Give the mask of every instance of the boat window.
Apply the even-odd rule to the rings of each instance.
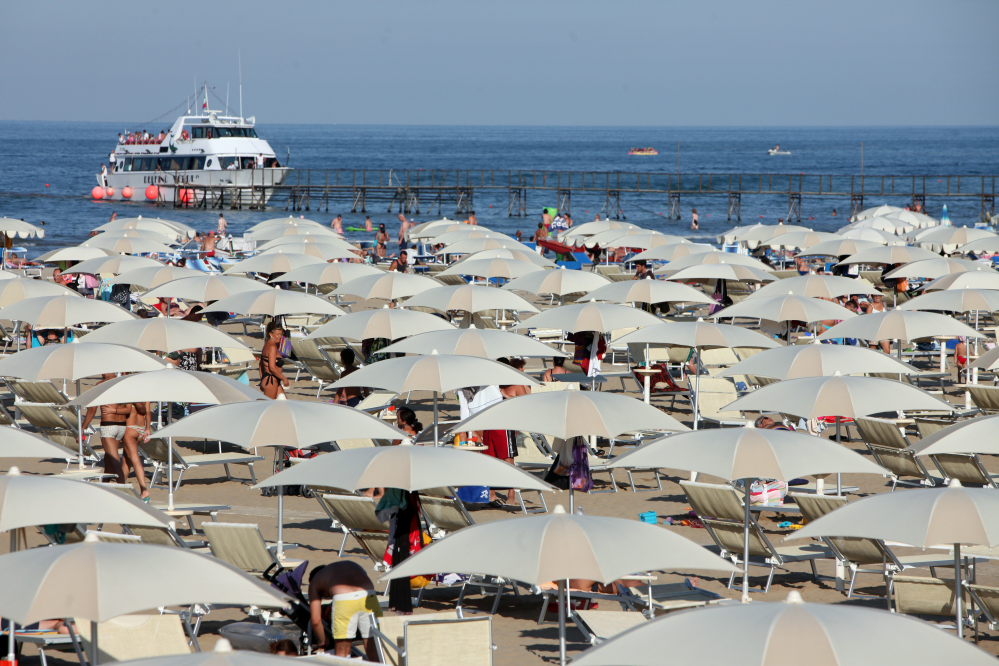
[[[230,156],[226,157],[220,157],[220,167],[223,169],[227,169],[236,162],[237,158],[234,156]],[[238,169],[238,163],[237,166]]]
[[[187,159],[184,157],[171,156],[169,157],[165,157],[159,158],[159,167],[161,171],[175,171],[184,169],[183,162]]]
[[[213,160],[210,157],[207,161],[206,166],[211,168]]]
[[[215,128],[217,134],[216,134],[218,138],[223,138],[232,136],[232,131],[230,128],[220,127]]]
[[[255,168],[256,162],[256,158],[250,156],[245,157],[241,157],[240,160],[239,168],[246,169],[251,169]]]
[[[253,138],[257,138],[257,135],[254,128],[251,127],[246,129],[247,135],[248,137]]]
[[[155,169],[156,158],[136,158],[134,161],[134,165],[133,170],[140,171],[151,171]]]
[[[131,171],[132,169],[132,164],[133,160],[130,158],[128,158],[123,161],[123,165],[122,170],[125,171]]]
[[[184,159],[186,163],[185,168],[188,170],[200,170],[204,168],[206,158],[204,157],[191,156]]]

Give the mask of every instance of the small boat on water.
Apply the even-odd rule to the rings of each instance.
[[[779,143],[774,148],[768,149],[768,154],[772,156],[775,155],[790,155],[791,151],[781,150]]]
[[[632,147],[629,152],[629,155],[658,155],[658,151],[652,147],[638,148]]]

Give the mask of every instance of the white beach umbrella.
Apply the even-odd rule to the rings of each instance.
[[[299,226],[313,226],[326,227],[322,223],[302,217],[290,216],[273,218],[263,221],[252,226],[246,231],[255,231],[266,227],[286,225]]]
[[[606,301],[616,303],[653,303],[672,302],[712,304],[716,302],[702,291],[681,283],[659,280],[636,280],[620,281],[607,284],[587,293],[582,300]]]
[[[559,268],[551,271],[530,273],[515,279],[504,285],[503,289],[510,291],[522,291],[536,295],[543,294],[551,294],[562,296],[572,293],[585,292],[610,284],[610,280],[602,274],[572,269]]]
[[[0,280],[0,308],[31,298],[57,296],[80,297],[77,292],[59,284],[42,280],[25,278],[16,278],[5,280]]]
[[[307,236],[305,235],[340,238],[340,236],[331,228],[309,224],[301,224],[293,223],[282,225],[271,225],[246,234],[247,237],[258,242],[274,240],[274,239],[285,236]]]
[[[129,270],[107,281],[111,284],[124,284],[141,286],[150,289],[157,287],[173,280],[185,278],[193,278],[202,277],[204,273],[191,269],[173,266],[160,265]]]
[[[868,280],[826,275],[811,274],[802,276],[787,278],[766,285],[747,296],[745,300],[753,300],[763,298],[769,298],[790,293],[801,297],[824,298],[833,298],[856,294],[881,294]]]
[[[788,225],[781,224],[777,225],[771,225],[755,226],[736,238],[739,242],[757,241],[762,243],[773,239],[778,236],[801,232],[811,232],[813,229],[798,225]]]
[[[300,254],[315,257],[327,261],[338,259],[352,259],[361,257],[359,250],[342,241],[338,243],[321,242],[301,243],[292,243],[279,245],[264,250],[259,254],[264,255],[280,253],[291,254]]]
[[[488,279],[497,278],[504,278],[508,280],[521,277],[536,272],[545,271],[542,267],[530,262],[510,259],[497,259],[482,259],[466,261],[452,266],[443,271],[440,275],[458,275],[480,277]]]
[[[584,239],[578,236],[572,238],[584,247],[591,248],[595,247],[606,248],[614,247],[637,248],[644,250],[669,244],[683,244],[691,242],[681,236],[669,235],[656,231],[637,228],[633,229],[608,230]]]
[[[751,230],[768,226],[761,223],[757,223],[755,224],[742,226],[733,228],[723,232],[715,238],[717,243],[734,243],[742,235]]]
[[[918,456],[930,456],[942,454],[972,454],[995,455],[999,454],[999,415],[993,415],[964,420],[937,431],[915,442],[912,448],[916,451]],[[984,355],[979,360],[984,359]]]
[[[971,272],[997,273],[992,268],[981,263],[965,260],[936,257],[936,258],[913,261],[891,271],[883,277],[888,278],[920,278],[935,279],[949,274]]]
[[[510,356],[523,357],[568,357],[565,353],[529,337],[500,330],[468,328],[440,330],[414,335],[384,348],[379,352],[385,354],[396,353],[428,355],[433,353],[496,359]]]
[[[734,663],[756,666],[774,666],[795,661],[801,655],[808,655],[808,660],[826,666],[853,666],[857,664],[890,664],[904,654],[907,666],[934,666],[941,663],[960,663],[969,666],[988,666],[995,658],[983,650],[940,631],[933,624],[904,615],[850,605],[822,603],[804,603],[799,592],[793,589],[783,602],[746,605],[713,606],[691,612],[671,613],[622,633],[587,650],[572,661],[573,666],[659,666],[663,659],[663,636],[685,636],[688,640],[670,646],[670,660],[678,664],[697,664],[701,666],[729,666]],[[725,627],[726,640],[718,640],[717,627]]]
[[[923,244],[931,244],[963,246],[980,239],[998,239],[996,233],[983,229],[978,229],[971,227],[934,227],[918,237],[918,243]]]
[[[260,252],[291,245],[307,245],[311,244],[330,245],[344,249],[349,249],[358,250],[357,246],[346,241],[342,237],[333,235],[313,235],[305,234],[303,235],[282,236],[258,246],[256,249]]]
[[[340,285],[333,293],[339,295],[352,295],[364,299],[398,300],[433,289],[442,287],[443,283],[433,278],[415,274],[392,272],[383,272],[378,274],[364,275],[353,279]]]
[[[64,459],[68,461],[75,457],[76,453],[44,437],[13,426],[0,426],[0,458]],[[12,473],[15,468],[11,468]]]
[[[246,345],[237,338],[206,324],[173,318],[160,317],[151,319],[137,319],[110,324],[88,334],[80,339],[80,344],[105,343],[124,345],[150,351],[156,351],[166,353],[185,349],[214,347],[247,349]]]
[[[96,275],[107,274],[117,274],[134,269],[148,267],[163,267],[163,263],[147,257],[134,257],[126,255],[117,254],[112,256],[89,259],[67,269],[63,273],[84,273]]]
[[[434,229],[438,227],[446,227],[461,224],[459,220],[450,219],[446,218],[425,222],[409,229],[406,235],[408,239],[415,239],[432,238],[444,232],[440,229]]]
[[[536,585],[558,580],[559,605],[560,663],[565,666],[565,579],[585,579],[608,583],[626,575],[648,570],[685,571],[706,570],[732,572],[732,566],[714,554],[675,533],[636,521],[617,518],[568,514],[559,504],[551,514],[516,518],[475,525],[458,531],[420,551],[393,568],[382,580],[429,573],[446,572],[489,574]]]
[[[872,495],[850,503],[810,523],[787,539],[795,539],[826,536],[868,538],[893,541],[921,548],[953,545],[955,578],[961,586],[961,545],[993,547],[999,544],[999,495],[986,488],[963,488],[954,480],[948,488],[910,490]],[[962,591],[955,595],[955,613],[958,638],[963,636]]]
[[[519,323],[515,328],[519,329],[532,328],[551,328],[571,333],[586,331],[605,333],[624,328],[643,327],[661,323],[658,318],[646,312],[631,307],[615,304],[594,302],[578,304],[566,305],[550,309]]]
[[[274,288],[260,291],[247,291],[224,298],[205,308],[202,312],[231,312],[246,315],[265,315],[273,317],[295,314],[343,315],[347,313],[325,298],[304,293]]]
[[[888,355],[867,348],[845,345],[806,344],[778,347],[760,352],[722,370],[715,376],[726,377],[747,374],[772,378],[780,380],[820,376],[831,376],[838,372],[843,375],[877,373],[918,374],[919,370]]]
[[[137,319],[135,315],[114,303],[82,298],[77,295],[42,296],[25,299],[0,309],[0,317],[14,321],[25,321],[37,328],[66,328],[84,323],[101,322],[116,322]]]
[[[879,312],[862,315],[836,325],[819,336],[819,340],[842,338],[857,338],[874,342],[882,340],[903,340],[908,341],[940,335],[982,337],[978,332],[966,325],[948,316],[933,313],[902,310],[889,312]]]
[[[951,273],[935,279],[931,282],[924,284],[922,288],[924,292],[954,289],[980,289],[999,290],[999,272],[991,270],[977,270],[960,273]]]
[[[99,248],[95,248],[74,246],[55,249],[45,253],[34,260],[43,263],[54,263],[64,261],[79,261],[110,256],[119,256],[112,251]]]
[[[28,381],[61,380],[73,381],[106,373],[141,372],[160,370],[169,367],[167,361],[144,350],[120,344],[92,343],[82,344],[50,345],[28,349],[0,359],[0,376],[17,378]]]
[[[44,238],[45,234],[44,229],[17,219],[2,217],[0,220],[0,233],[9,238]]]
[[[914,225],[920,228],[925,228],[934,227],[940,225],[939,220],[923,213],[903,209],[899,211],[893,211],[882,215],[888,218],[898,219],[908,224]]]
[[[312,340],[333,337],[341,337],[353,340],[364,340],[372,338],[383,338],[389,340],[394,340],[431,331],[453,330],[454,326],[441,317],[418,311],[390,308],[385,308],[361,311],[346,314],[320,326],[307,337]]]
[[[824,242],[814,245],[797,253],[795,257],[808,257],[812,256],[833,257],[846,257],[855,254],[861,250],[877,247],[884,244],[874,242],[858,240],[845,239]]]
[[[986,370],[992,370],[999,366],[999,347],[994,347],[980,356],[969,365],[970,368],[978,368]]]
[[[664,267],[654,270],[656,274],[666,274],[666,280],[697,282],[707,280],[726,280],[748,282],[771,282],[778,279],[770,273],[751,266],[725,263],[695,265],[673,272],[669,270],[670,266],[677,262],[671,262]],[[677,261],[696,257],[700,255],[691,255]]]
[[[442,244],[446,246],[460,241],[484,238],[502,239],[516,241],[511,236],[498,232],[476,226],[462,225],[463,228],[455,231],[447,231],[431,238],[428,242],[435,245]]]
[[[900,305],[898,310],[919,310],[953,312],[985,311],[990,313],[999,310],[999,291],[970,289],[953,289],[932,291],[912,299]]]
[[[8,271],[0,270],[0,281],[3,281],[15,279],[20,279],[22,276],[18,274],[14,273]]]
[[[844,240],[840,235],[831,233],[810,231],[809,232],[799,231],[776,236],[762,243],[764,245],[774,248],[802,249],[811,247],[824,242],[833,242]]]
[[[665,273],[673,273],[691,267],[698,267],[714,265],[736,265],[750,267],[762,271],[773,271],[774,269],[760,261],[747,255],[711,250],[713,251],[693,254],[675,259],[662,268],[656,270],[656,274]]]
[[[147,253],[162,254],[169,254],[176,251],[163,243],[151,239],[126,237],[108,234],[102,234],[91,240],[86,241],[84,247],[93,247],[107,249],[122,254],[143,254]]]
[[[958,247],[955,251],[962,254],[966,254],[970,252],[981,253],[994,253],[999,252],[999,237],[984,237],[970,242],[964,245]]]
[[[886,214],[902,212],[904,209],[900,207],[887,205],[881,205],[865,209],[853,216],[852,221],[858,221]]]
[[[714,319],[743,317],[763,319],[776,322],[791,321],[802,321],[807,323],[823,320],[845,320],[856,317],[855,313],[835,303],[817,298],[795,295],[789,292],[783,295],[762,297],[754,299],[747,299],[727,307],[711,315]]]
[[[836,265],[863,264],[904,264],[925,259],[936,259],[940,256],[924,248],[905,246],[885,246],[862,250]]]
[[[146,229],[124,229],[116,231],[101,233],[80,244],[81,247],[104,247],[112,250],[110,246],[112,239],[116,241],[122,239],[140,239],[166,245],[177,242],[178,236],[176,233],[171,233],[165,234]]]
[[[115,233],[126,230],[148,230],[176,240],[182,241],[194,236],[194,230],[182,224],[154,218],[145,218],[141,217],[135,218],[125,218],[117,219],[94,228],[91,232],[104,233]]]
[[[905,234],[917,228],[916,224],[907,222],[898,218],[892,218],[884,216],[874,216],[853,222],[850,226],[854,228],[869,228],[876,229],[895,234]]]
[[[853,240],[869,241],[881,245],[906,245],[905,239],[904,239],[893,233],[868,227],[859,227],[847,226],[837,231],[843,238]]]
[[[260,254],[238,262],[225,270],[224,274],[265,273],[269,274],[278,273],[285,273],[297,268],[312,264],[325,263],[323,259],[313,256],[295,253],[272,253],[270,254]]]
[[[788,481],[801,476],[834,473],[857,473],[886,474],[886,470],[855,452],[823,438],[785,431],[750,428],[732,428],[684,433],[647,443],[611,460],[607,466],[613,468],[668,468],[708,474],[730,481],[742,479],[744,483],[744,533],[742,601],[749,602],[749,559],[750,489],[754,479],[767,478]]]
[[[556,263],[536,252],[531,251],[525,252],[514,249],[492,249],[471,253],[462,257],[451,265],[457,265],[469,261],[480,259],[512,259],[522,261],[527,261],[543,267],[555,267]]]
[[[604,220],[587,222],[570,228],[562,235],[563,237],[592,236],[610,230],[620,230],[637,229],[644,231],[636,225],[631,223],[615,220],[604,219]]]
[[[313,264],[292,270],[279,277],[271,279],[275,282],[301,282],[314,285],[341,284],[362,276],[377,275],[385,272],[380,269],[367,264],[334,262],[325,264]]]
[[[459,311],[474,313],[490,310],[503,310],[519,312],[538,312],[537,308],[522,297],[509,291],[476,285],[460,285],[458,286],[440,286],[420,292],[404,302],[404,307],[428,307],[443,312]]]
[[[694,254],[714,251],[716,249],[712,245],[700,243],[685,242],[683,243],[675,243],[655,246],[632,257],[628,262],[645,261],[673,261]]]
[[[438,256],[457,254],[469,254],[485,250],[503,249],[516,250],[523,252],[532,252],[530,248],[514,240],[488,238],[472,239],[460,241],[434,253]]]
[[[176,279],[153,288],[142,294],[142,298],[176,298],[186,300],[202,302],[219,300],[237,294],[255,291],[266,291],[270,289],[266,284],[243,277],[223,275],[211,275],[200,273],[198,275]],[[328,264],[319,264],[324,266]]]

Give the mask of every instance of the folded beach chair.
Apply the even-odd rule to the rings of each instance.
[[[892,490],[898,485],[935,486],[939,480],[930,475],[905,436],[899,429],[897,424],[890,420],[871,418],[855,418],[855,424],[861,437],[878,464],[891,472]],[[917,481],[904,481],[902,477],[915,477]]]
[[[731,486],[681,481],[681,485],[692,507],[704,525],[720,555],[731,560],[737,567],[742,564],[744,541],[744,507],[738,491]],[[759,526],[755,515],[750,514],[749,541],[750,565],[770,569],[764,591],[769,591],[776,569],[790,563],[809,562],[814,579],[818,578],[815,559],[833,559],[834,555],[828,547],[811,544],[775,547]],[[731,587],[736,575],[733,571],[727,587]]]
[[[354,537],[370,559],[377,565],[382,565],[385,548],[377,545],[382,542],[387,545],[389,524],[378,519],[375,513],[376,502],[370,497],[351,494],[331,494],[315,493],[321,507],[334,522],[334,528],[339,528],[344,535],[337,557],[342,557],[348,537]],[[378,536],[384,533],[384,539]]]
[[[98,628],[98,662],[103,663],[117,661],[128,661],[141,658],[185,654],[190,654],[189,636],[185,632],[180,616],[172,613],[162,615],[127,615],[99,623]],[[85,654],[90,655],[90,622],[77,622],[76,627],[83,644]]]
[[[292,338],[291,345],[296,359],[305,366],[313,381],[317,382],[318,386],[316,397],[319,397],[324,384],[332,383],[340,379],[341,367],[331,362],[328,355],[322,353],[316,340],[307,338]]]
[[[954,579],[902,576],[895,576],[893,589],[895,612],[920,616],[942,616],[954,619],[955,611]],[[962,589],[962,608],[971,610],[970,597],[967,589]],[[968,610],[963,619],[966,623]]]
[[[970,395],[972,402],[980,409],[983,414],[995,414],[999,413],[999,386],[975,385],[968,385],[966,388]]]
[[[621,611],[587,610],[574,610],[571,616],[577,627],[583,634],[584,640],[594,645],[609,639],[623,632],[645,623],[649,620],[642,613]]]
[[[404,628],[404,656],[406,666],[492,666],[494,646],[492,640],[491,617],[475,617],[453,620],[440,620],[425,622],[408,622]]]
[[[851,571],[847,598],[852,597],[857,575],[862,572],[881,575],[885,581],[887,593],[886,598],[890,600],[894,577],[899,573],[909,569],[926,568],[935,576],[937,568],[953,567],[953,558],[943,555],[935,557],[930,554],[924,554],[908,556],[898,556],[881,540],[846,537],[824,537],[820,539],[830,548],[838,560]],[[806,521],[810,523],[847,503],[846,497],[797,493],[791,493]]]
[[[84,535],[84,537],[90,536],[100,542],[107,543],[118,543],[141,544],[142,541],[140,537],[124,533],[118,533],[101,531],[87,530]]]
[[[391,616],[387,615],[379,618],[371,617],[372,622],[376,628],[376,645],[381,662],[397,666],[401,663],[406,663],[404,653],[406,645],[405,637],[406,627],[409,623],[452,621],[463,619],[459,611],[444,611],[440,612],[405,616]]]
[[[246,453],[184,454],[175,446],[173,450],[173,460],[174,468],[178,473],[174,488],[175,492],[179,487],[185,471],[192,468],[213,465],[223,465],[226,473],[227,480],[235,480],[243,483],[256,484],[255,473],[253,467],[254,462],[263,460],[263,457]],[[140,453],[153,464],[154,469],[150,482],[150,486],[167,477],[168,453],[167,442],[160,438],[152,438],[146,442],[138,444]],[[232,475],[229,465],[247,465],[250,475],[250,480],[237,478]]]
[[[283,569],[294,569],[303,561],[289,558],[278,560],[271,548],[276,545],[265,542],[256,524],[202,522],[201,527],[207,537],[212,555],[245,571],[259,575],[272,572],[277,573]]]

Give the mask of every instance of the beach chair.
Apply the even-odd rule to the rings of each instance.
[[[423,515],[428,525],[430,534],[435,539],[442,538],[448,534],[469,526],[473,525],[474,521],[469,514],[460,499],[428,495],[421,492],[420,497]]]
[[[379,415],[382,419],[395,421],[395,413],[386,411],[399,394],[392,391],[374,390],[361,401],[355,408],[373,415]]]
[[[57,388],[49,380],[35,381],[14,380],[7,382],[11,390],[21,401],[48,404],[55,404],[64,405],[69,401],[65,394]]]
[[[698,515],[721,556],[731,560],[734,565],[739,566],[743,563],[744,535],[744,507],[738,492],[732,486],[680,481],[681,485],[693,509]],[[761,529],[755,516],[751,514],[749,529],[749,566],[768,568],[769,572],[764,591],[769,591],[776,569],[790,563],[809,562],[814,579],[818,578],[815,561],[819,559],[831,559],[835,556],[828,547],[812,544],[775,547]],[[737,574],[733,571],[727,584],[730,589]]]
[[[187,542],[172,527],[162,528],[151,526],[129,525],[122,525],[127,534],[133,535],[141,539],[142,543],[172,547],[182,548],[204,553],[209,553],[210,549],[204,541]]]
[[[624,611],[574,610],[571,615],[573,621],[582,633],[585,640],[594,645],[609,639],[623,632],[643,624],[649,620],[642,613]]]
[[[255,485],[257,483],[253,466],[254,462],[264,460],[263,456],[258,456],[247,453],[181,454],[177,447],[173,447],[173,465],[178,474],[174,487],[175,491],[179,488],[185,471],[197,467],[212,465],[223,465],[227,480],[234,480]],[[140,443],[138,448],[140,452],[154,467],[150,482],[150,486],[167,477],[168,450],[166,441],[160,438],[152,438],[146,442]],[[250,480],[234,477],[231,472],[230,465],[246,465],[250,474]]]
[[[896,423],[887,419],[865,418],[856,418],[854,422],[862,439],[878,464],[891,472],[892,492],[898,484],[934,487],[939,480],[930,475],[905,436],[899,429]],[[918,481],[907,481],[901,477],[915,477]]]
[[[975,606],[981,613],[981,618],[986,622],[989,629],[994,631],[999,628],[999,588],[965,582],[964,587]],[[978,613],[973,611],[973,620],[975,628],[975,639],[977,644],[978,636],[978,624],[980,620]]]
[[[84,538],[89,536],[103,543],[116,543],[139,544],[143,542],[140,537],[124,533],[117,533],[91,530],[87,530],[84,534]]]
[[[372,439],[366,439],[361,438],[357,439],[347,439],[337,440],[333,442],[336,450],[348,450],[370,448],[379,445]]]
[[[244,348],[220,348],[229,362],[223,363],[219,363],[203,367],[203,369],[214,371],[223,376],[233,379],[237,379],[252,368],[257,360],[252,350]]]
[[[915,418],[915,423],[921,440],[952,425],[956,425],[956,421],[950,420],[922,418]]]
[[[406,626],[412,623],[452,621],[462,620],[462,616],[459,611],[445,611],[441,612],[404,616],[385,616],[378,618],[372,617],[372,622],[376,629],[376,647],[382,663],[397,666],[401,664],[407,664],[405,651],[406,645]]]
[[[725,406],[735,401],[739,396],[734,384],[730,379],[701,376],[699,380],[699,391],[697,395],[697,412],[695,416],[698,420],[722,426],[744,426],[750,421],[739,411],[724,410]],[[692,407],[694,403],[693,391],[698,382],[696,377],[687,376],[690,392],[688,396]]]
[[[303,560],[290,559],[278,560],[271,548],[277,546],[264,540],[256,524],[204,522],[200,525],[207,538],[212,555],[245,571],[262,576],[266,572],[278,572],[284,569],[295,569]]]
[[[920,616],[927,615],[954,618],[956,597],[954,591],[954,580],[924,577],[896,576],[894,580],[893,595],[895,612]],[[970,609],[970,597],[967,589],[962,589],[962,603],[964,609]],[[962,620],[966,621],[967,616]]]
[[[320,396],[324,384],[332,383],[340,379],[340,368],[329,360],[329,356],[322,353],[316,340],[307,338],[292,338],[291,345],[296,358],[302,364],[309,373],[313,381],[317,382],[318,386],[316,397]]]
[[[353,537],[359,543],[366,554],[375,564],[384,566],[383,559],[385,548],[376,545],[383,541],[387,546],[389,524],[378,519],[375,513],[376,502],[371,497],[349,494],[314,493],[320,505],[333,522],[333,528],[342,530],[344,536],[338,551],[338,557],[342,557],[348,537]],[[383,535],[384,539],[377,535]]]
[[[980,409],[983,414],[995,414],[999,413],[999,386],[975,385],[968,385],[966,388],[970,395],[972,402]]]
[[[949,483],[951,479],[960,481],[962,485],[975,485],[993,488],[999,488],[997,482],[999,475],[990,474],[985,468],[981,460],[977,454],[969,454],[949,453],[929,456],[944,477],[944,484]]]
[[[127,615],[112,619],[98,624],[98,661],[102,663],[172,655],[190,654],[189,634],[185,634],[185,629],[180,616],[175,614],[162,615]],[[77,622],[76,626],[85,652],[89,657],[91,650],[90,622]]]
[[[440,620],[421,622],[409,622],[404,626],[405,666],[492,666],[494,646],[492,640],[491,617],[475,617],[452,620]]]

